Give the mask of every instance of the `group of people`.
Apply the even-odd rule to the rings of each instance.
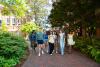
[[[59,53],[62,55],[64,55],[65,43],[65,38],[66,36],[64,31],[62,30],[58,31],[60,32],[53,31],[49,31],[49,35],[46,31],[43,32],[42,30],[36,31],[35,32],[34,30],[30,33],[29,38],[31,46],[34,50],[35,51],[36,51],[35,48],[38,47],[38,56],[40,56],[40,55],[45,53],[44,50],[45,49],[48,54],[52,55],[54,52]],[[75,43],[75,41],[73,39],[74,34],[75,33],[71,32],[67,34],[67,43],[69,46],[69,54],[71,51],[72,44],[73,46]]]

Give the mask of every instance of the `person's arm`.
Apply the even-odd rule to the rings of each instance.
[[[36,44],[37,42],[37,33],[35,33],[36,39]]]
[[[65,42],[65,32],[64,34],[64,44]]]

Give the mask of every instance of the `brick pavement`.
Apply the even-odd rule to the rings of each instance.
[[[62,56],[59,54],[53,54],[52,56],[45,53],[45,54],[40,56],[40,57],[36,55],[38,54],[34,53],[31,53],[28,58],[22,66],[23,67],[100,67],[100,64],[97,63],[89,58],[85,56],[79,52],[73,50],[73,53],[72,54],[68,54],[67,51],[64,56]]]

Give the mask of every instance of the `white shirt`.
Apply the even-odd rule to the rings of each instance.
[[[48,42],[53,43],[55,42],[55,39],[54,35],[49,35],[49,39]]]

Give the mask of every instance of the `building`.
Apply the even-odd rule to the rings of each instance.
[[[6,22],[4,23],[6,24],[8,31],[14,32],[12,31],[18,31],[21,24],[21,23],[20,19],[15,18],[17,17],[11,16],[0,16],[0,28],[2,24],[2,22]]]

